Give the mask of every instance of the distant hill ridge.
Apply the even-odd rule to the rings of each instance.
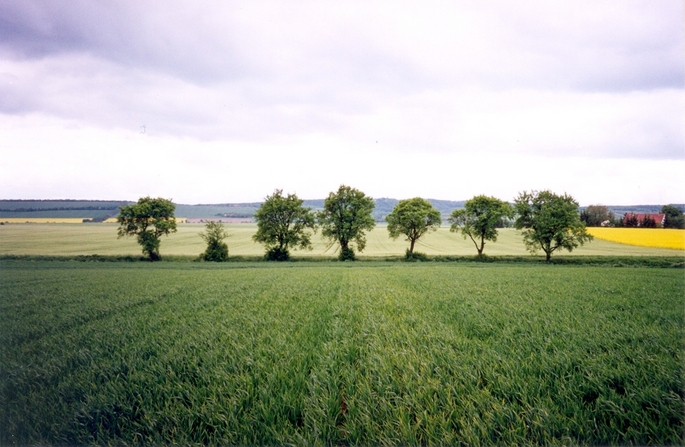
[[[118,215],[118,208],[135,202],[128,201],[81,200],[0,200],[0,218],[46,217],[75,218],[88,218],[101,220]],[[191,205],[185,204],[176,204],[176,216],[196,219],[220,217],[247,218],[252,217],[262,202],[243,202],[241,203],[202,204]],[[376,205],[373,214],[374,218],[378,221],[384,220],[385,216],[390,213],[399,200],[390,198],[380,198],[374,200]],[[465,201],[456,201],[428,199],[431,204],[442,213],[445,218],[455,209],[463,207]],[[313,200],[304,200],[304,206],[317,210],[323,209],[324,199]]]
[[[91,200],[73,199],[47,200],[32,199],[28,200],[16,199],[2,199],[0,203],[0,218],[46,217],[106,219],[118,215],[118,208],[135,202],[120,200]],[[262,202],[243,202],[239,203],[201,204],[190,205],[186,204],[176,204],[176,215],[180,217],[193,218],[232,217],[245,218],[252,217]],[[656,213],[660,212],[662,205],[646,205],[612,206],[606,206],[619,217],[627,213]],[[384,220],[386,215],[390,213],[399,200],[391,198],[374,198],[375,206],[373,216],[378,221]],[[456,201],[432,199],[427,199],[434,207],[440,211],[445,220],[453,210],[464,207],[465,200]],[[316,210],[323,209],[324,199],[304,200],[304,206]],[[679,208],[685,212],[685,204],[673,204]],[[581,211],[587,207],[580,207]]]

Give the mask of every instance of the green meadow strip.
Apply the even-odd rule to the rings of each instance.
[[[609,444],[671,445],[683,443],[683,360],[685,280],[680,269],[622,268],[504,263],[440,263],[362,262],[357,264],[312,262],[215,264],[186,262],[148,263],[2,260],[0,272],[0,444],[225,444],[256,445],[293,444],[467,444],[526,445]]]
[[[404,263],[408,262],[417,263],[433,262],[450,263],[483,263],[528,264],[573,265],[623,267],[685,268],[685,258],[673,256],[559,256],[552,258],[551,262],[546,263],[543,256],[428,256],[425,261],[406,261],[404,256],[359,256],[355,262],[360,264],[398,262]],[[54,255],[50,256],[38,255],[0,255],[0,263],[11,261],[73,261],[85,263],[117,262],[122,263],[150,263],[149,259],[141,257],[127,256],[85,255],[66,256]],[[206,268],[223,268],[219,265],[227,263],[209,263],[202,261],[196,257],[178,256],[165,256],[160,263],[199,263],[204,264]],[[302,257],[292,256],[290,260],[283,263],[285,265],[293,263],[341,263],[336,258],[326,257]],[[272,261],[265,261],[263,256],[233,256],[228,259],[227,264],[258,263],[276,264]],[[225,268],[235,268],[231,265]]]

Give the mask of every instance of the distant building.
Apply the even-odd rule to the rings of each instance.
[[[665,214],[659,213],[651,213],[653,214],[643,213],[638,214],[634,213],[626,213],[623,218],[623,222],[625,226],[635,226],[639,227],[643,226],[644,219],[650,219],[654,221],[657,227],[663,227],[665,222]],[[631,225],[630,222],[636,223]]]

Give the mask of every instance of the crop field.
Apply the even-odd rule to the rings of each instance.
[[[598,239],[625,244],[652,247],[668,248],[672,249],[685,250],[685,230],[656,228],[610,228],[594,227],[587,230]]]
[[[117,218],[116,217],[112,217],[104,220],[103,223],[114,224],[118,223],[117,222]],[[186,223],[188,219],[189,218],[181,217],[177,217],[176,219],[177,223]]]
[[[329,263],[98,263],[3,260],[0,268],[0,444],[366,444],[640,444],[683,444],[683,391],[684,277],[680,269],[485,264]]]
[[[70,217],[62,217],[49,216],[45,217],[4,217],[0,218],[0,222],[12,224],[34,223],[38,223],[42,224],[46,223],[57,224],[79,224],[83,222],[83,217],[78,218]]]
[[[141,249],[134,238],[116,239],[117,224],[52,224],[48,225],[30,224],[0,226],[0,255],[121,255],[141,256]],[[569,253],[564,251],[552,255],[577,256],[685,256],[685,250],[651,247],[641,247],[597,239]],[[418,241],[416,250],[434,256],[475,256],[476,250],[470,240],[464,240],[461,235],[450,232],[447,227],[442,227],[437,232],[428,234]],[[161,256],[196,256],[205,250],[205,244],[198,234],[204,230],[204,224],[179,224],[177,233],[161,239]],[[386,226],[380,225],[368,234],[367,249],[361,254],[361,258],[390,257],[402,257],[409,244],[401,239],[394,241],[389,238]],[[250,239],[256,230],[256,224],[227,224],[227,228],[230,235],[226,240],[231,256],[260,256],[264,254],[264,248]],[[485,254],[492,256],[530,256],[523,244],[520,233],[513,229],[502,229],[497,242],[486,242]],[[336,258],[335,247],[327,250],[328,244],[318,234],[313,237],[313,251],[292,251],[293,256],[301,258]]]

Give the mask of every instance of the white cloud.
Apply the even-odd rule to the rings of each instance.
[[[521,190],[548,189],[571,194],[584,205],[593,203],[622,204],[679,202],[685,193],[685,187],[681,179],[685,161],[661,160],[613,159],[589,157],[500,154],[495,157],[480,153],[441,153],[399,152],[381,143],[348,141],[325,134],[314,134],[304,139],[287,137],[275,142],[246,142],[227,140],[211,142],[155,136],[120,130],[107,131],[35,115],[4,123],[0,131],[6,138],[0,150],[0,189],[5,197],[45,198],[134,199],[147,195],[169,197],[180,203],[213,203],[258,201],[277,188],[296,193],[304,198],[322,198],[343,183],[359,188],[374,197],[407,198],[417,196],[455,200],[466,199],[478,194],[487,194],[510,200]]]

